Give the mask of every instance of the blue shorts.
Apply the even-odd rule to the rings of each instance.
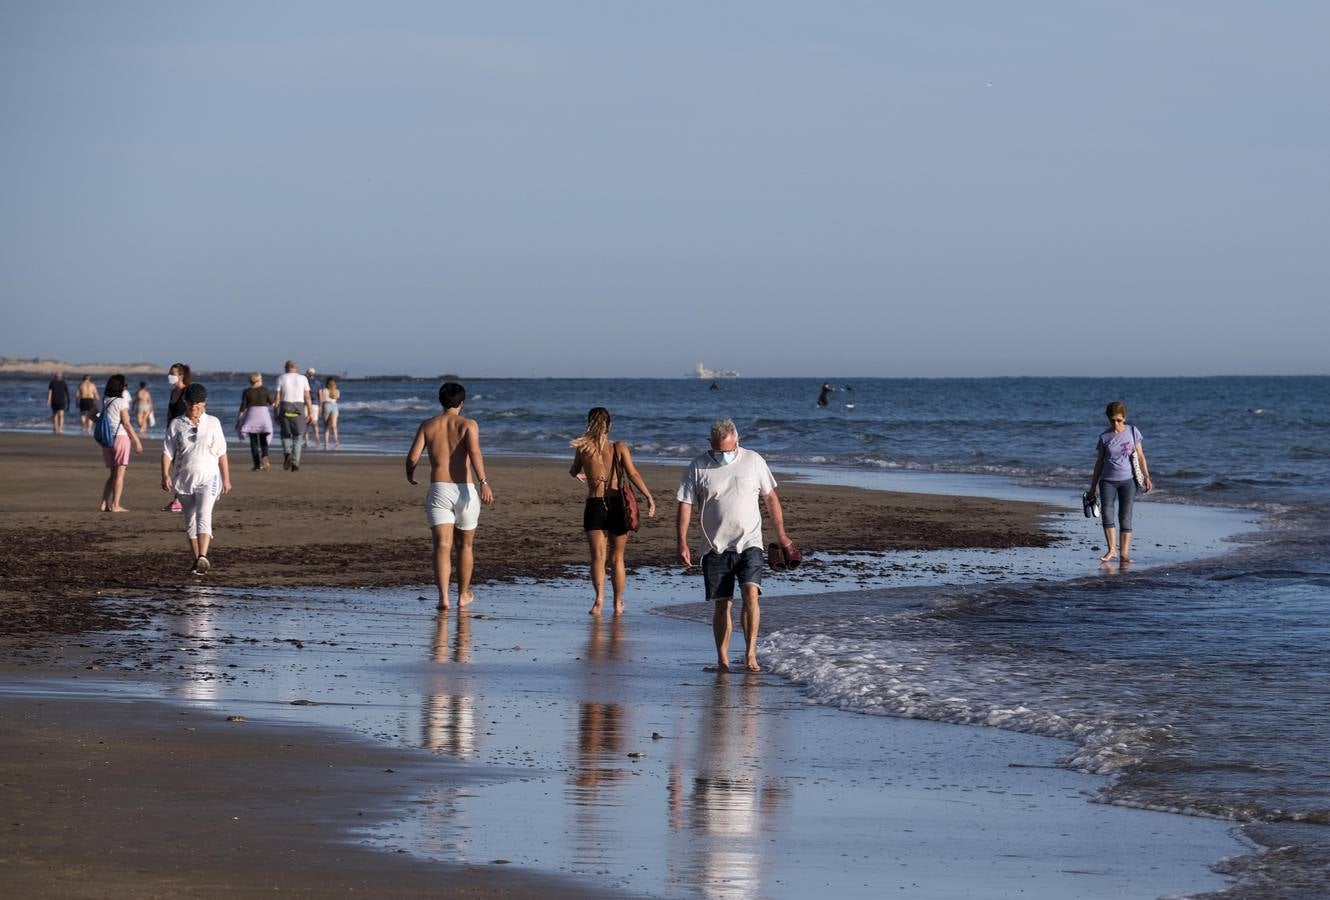
[[[756,585],[760,595],[762,576],[765,564],[764,553],[760,548],[749,548],[741,553],[736,551],[709,552],[702,557],[701,565],[707,600],[733,601],[735,583]]]

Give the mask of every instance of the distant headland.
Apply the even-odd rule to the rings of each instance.
[[[61,372],[68,376],[125,374],[126,375],[163,375],[166,369],[158,364],[143,362],[121,363],[75,363],[46,358],[21,358],[0,356],[0,378],[6,377],[13,378],[48,377],[55,372]]]

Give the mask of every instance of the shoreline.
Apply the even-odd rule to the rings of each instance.
[[[208,722],[219,754],[249,729],[280,732],[313,753],[328,732],[348,731],[375,759],[442,757],[444,767],[400,790],[402,778],[365,764],[360,789],[371,793],[388,777],[397,815],[364,832],[354,803],[314,828],[333,849],[366,839],[379,855],[376,888],[395,884],[392,864],[473,866],[505,858],[534,878],[563,874],[615,895],[678,895],[681,885],[709,885],[728,896],[805,896],[816,889],[868,897],[894,885],[916,894],[1035,898],[1152,896],[1223,887],[1208,867],[1242,851],[1225,823],[1089,803],[1087,797],[1104,779],[1052,766],[1064,742],[999,730],[853,714],[806,703],[799,688],[773,675],[708,675],[710,628],[665,615],[641,615],[695,580],[669,573],[634,583],[638,612],[593,620],[581,611],[582,585],[570,582],[497,585],[484,613],[436,617],[408,591],[200,592],[183,610],[166,612],[148,637],[171,657],[150,668],[112,664],[69,678],[69,666],[93,649],[75,647],[58,666],[34,665],[22,677],[47,705],[64,703],[50,693],[88,692],[109,715],[145,692],[170,702],[160,720],[170,728],[173,709]],[[94,749],[75,726],[49,751],[76,774]],[[288,768],[269,770],[259,758],[249,777],[288,793]],[[169,807],[154,814],[182,814],[171,794],[138,792],[138,804]],[[15,692],[0,692],[0,714],[8,718]],[[771,596],[767,606],[804,602],[797,596]]]
[[[0,434],[0,489],[6,520],[0,528],[0,598],[7,615],[0,618],[0,632],[74,632],[85,626],[140,622],[153,608],[137,599],[146,595],[175,600],[200,583],[187,574],[191,563],[179,515],[159,511],[165,497],[159,486],[159,438],[146,441],[144,454],[132,456],[124,488],[128,514],[99,514],[96,505],[106,473],[90,437]],[[214,518],[216,534],[207,584],[225,588],[331,586],[382,587],[431,584],[430,540],[421,502],[427,486],[407,484],[398,457],[307,450],[301,472],[250,472],[248,449],[230,445],[233,492],[219,499]],[[909,548],[1046,546],[1056,540],[1044,527],[1051,508],[1040,504],[875,491],[784,480],[779,488],[792,534],[805,553]],[[587,560],[580,520],[585,488],[556,460],[495,455],[486,460],[498,502],[483,511],[476,539],[476,583],[480,586],[526,578],[565,579]],[[628,567],[674,565],[674,491],[683,466],[643,465],[639,467],[658,500],[658,513],[630,540]],[[97,610],[93,601],[107,591],[128,598],[120,611]],[[800,577],[817,579],[819,566],[806,564]]]
[[[782,862],[762,846],[768,832],[734,819],[733,801],[765,797],[754,811],[769,805],[788,820],[794,813],[782,812],[787,797],[823,790],[828,801],[847,803],[865,787],[848,758],[810,782],[808,776],[825,766],[814,758],[772,773],[757,794],[699,791],[700,782],[676,781],[672,769],[697,770],[700,779],[712,763],[703,743],[687,751],[682,743],[661,746],[642,738],[653,730],[680,736],[693,726],[680,712],[693,709],[701,719],[733,732],[740,761],[757,752],[756,733],[779,739],[782,733],[806,733],[804,743],[852,732],[873,743],[879,733],[914,749],[903,757],[898,746],[883,771],[912,771],[902,782],[893,777],[873,786],[889,804],[911,810],[896,837],[915,831],[926,832],[913,852],[929,862],[912,861],[903,873],[906,880],[923,878],[973,890],[986,883],[974,873],[1001,865],[1004,888],[991,895],[1022,894],[1028,896],[1063,897],[1069,885],[1088,896],[1117,896],[1109,891],[1097,893],[1100,877],[1118,885],[1147,875],[1131,871],[1148,848],[1116,846],[1122,864],[1106,862],[1095,838],[1105,834],[1102,816],[1081,796],[1091,778],[1062,770],[1045,770],[1057,741],[985,729],[959,738],[951,725],[899,720],[846,723],[844,712],[808,706],[794,699],[798,689],[773,677],[713,679],[699,671],[711,653],[700,625],[684,645],[678,642],[687,624],[663,625],[667,617],[635,615],[684,589],[690,600],[695,581],[667,568],[654,569],[649,561],[651,540],[634,540],[629,553],[639,572],[630,576],[630,614],[623,623],[629,635],[615,637],[610,623],[593,623],[585,614],[581,540],[564,540],[554,545],[565,552],[540,575],[493,574],[479,603],[458,619],[456,611],[430,636],[419,633],[422,624],[435,620],[427,606],[400,588],[428,583],[400,570],[385,575],[364,572],[366,556],[348,554],[331,590],[310,584],[297,566],[286,570],[263,557],[234,582],[202,585],[154,573],[171,553],[148,556],[146,583],[97,583],[96,577],[71,579],[62,589],[64,600],[81,608],[47,621],[30,621],[18,633],[0,634],[0,646],[9,662],[1,667],[5,681],[35,687],[54,678],[97,679],[100,687],[117,680],[139,691],[149,684],[189,708],[240,710],[259,729],[283,729],[298,719],[303,742],[317,742],[320,728],[350,729],[362,736],[378,735],[381,742],[368,750],[419,754],[421,749],[458,758],[465,766],[507,769],[510,774],[536,769],[521,781],[499,780],[473,791],[444,779],[422,799],[405,801],[400,835],[412,849],[413,864],[430,867],[448,864],[456,841],[491,842],[496,829],[506,834],[503,816],[524,816],[533,799],[542,810],[553,801],[541,799],[562,793],[577,834],[592,844],[571,846],[564,853],[591,854],[623,878],[607,888],[615,896],[634,889],[631,860],[601,835],[624,834],[635,808],[661,792],[678,799],[685,818],[662,834],[689,836],[681,846],[688,878],[711,878],[721,857],[714,853],[739,840],[749,861],[761,869],[759,881],[784,871]],[[826,536],[827,544],[813,546],[823,565],[806,565],[794,579],[787,572],[773,588],[787,593],[771,597],[772,604],[825,591],[834,580],[852,588],[857,578],[853,572],[832,573],[828,567],[844,568],[831,551],[879,551],[891,549],[930,550],[921,544],[957,541],[981,554],[997,548],[974,543],[974,529],[964,527],[971,517],[1000,514],[1009,522],[1037,526],[1037,535],[1012,527],[1030,547],[1044,547],[1053,542],[1045,528],[1053,509],[1043,505],[998,500],[883,492],[785,481],[780,490],[788,512],[795,497],[806,520],[823,520],[823,528],[811,532]],[[323,517],[348,514],[295,491],[305,473],[314,474],[323,460],[345,472],[315,482],[333,490],[361,482],[349,514],[379,506],[373,517],[384,540],[415,539],[427,559],[428,539],[416,497],[395,464],[384,469],[382,457],[367,457],[371,462],[351,463],[322,452],[310,455],[308,468],[278,484],[279,494],[264,493],[267,508],[285,514],[306,533]],[[521,521],[500,519],[500,508],[483,513],[481,529],[516,531],[519,540],[543,526],[570,530],[569,511],[580,507],[580,488],[557,462],[495,456],[486,462],[512,484],[522,484]],[[94,448],[89,440],[76,457],[58,459],[58,467],[69,476],[54,509],[39,507],[51,501],[51,492],[32,488],[19,522],[30,531],[23,551],[35,554],[48,575],[66,564],[107,552],[94,542],[71,554],[50,541],[51,532],[70,533],[67,523],[92,517],[95,526],[107,518],[70,504],[86,495],[87,472],[73,473],[75,467],[91,468]],[[1229,857],[1242,848],[1222,838],[1225,829],[1196,829],[1189,822],[1169,822],[1167,814],[1140,813],[1148,818],[1133,820],[1112,833],[1115,839],[1144,826],[1161,849],[1152,852],[1150,867],[1176,878],[1185,859],[1189,875],[1179,880],[1180,889],[1217,888],[1222,880],[1204,870],[1225,854],[1211,851],[1230,844]],[[950,820],[947,810],[980,801],[985,793],[1007,798],[982,805],[997,819],[996,830],[1009,829],[1030,809],[1037,816],[1058,808],[1065,831],[1056,851],[1040,851],[1037,844],[1013,854],[982,826],[984,835],[957,872],[945,872],[946,839],[952,831],[978,841],[972,822]],[[505,896],[546,895],[545,874],[564,870],[584,884],[606,887],[605,880],[581,864],[551,866],[541,857],[513,855],[513,863],[523,863],[535,882],[504,887]],[[837,536],[853,533],[834,521],[847,502],[865,513],[898,517],[895,530],[885,528],[878,546],[840,539],[849,546],[836,546]],[[388,697],[405,689],[424,703],[394,716],[407,716],[416,735],[384,738],[401,724],[367,725],[353,716],[369,715],[372,723],[389,713],[351,687],[366,679],[368,695]],[[375,878],[374,889],[396,884],[404,896],[419,893],[410,874],[395,873],[394,864],[402,855],[370,850],[374,862],[346,862],[351,876]],[[47,751],[57,757],[63,752],[64,774],[56,766],[47,771],[58,791],[64,792],[86,750],[68,739],[76,736],[79,716],[72,714],[64,729],[65,738]],[[127,514],[139,518],[138,542],[184,543],[177,517],[153,511]],[[9,610],[26,598],[30,607],[48,606],[57,594],[5,581],[0,601]],[[330,853],[345,846],[347,824],[324,820],[313,829]],[[263,546],[268,537],[260,525],[241,519],[234,550]],[[320,707],[290,709],[289,689],[318,684],[328,695],[315,695]],[[1020,769],[1015,782],[1005,781],[1002,752],[1033,758],[1035,770]],[[0,436],[0,492],[21,457]],[[531,698],[549,690],[552,683],[571,695],[557,714]],[[10,721],[23,703],[22,689],[0,693],[0,720]],[[641,467],[657,497],[678,469]],[[215,715],[210,733],[224,749],[239,728]],[[530,827],[558,828],[559,804],[539,815],[530,812]],[[229,517],[243,511],[239,503],[218,511],[219,541],[227,540]],[[379,469],[401,483],[396,493],[386,481],[377,487],[364,483],[367,472]],[[663,538],[672,553],[672,513],[663,501],[656,525],[666,524]],[[395,638],[375,638],[362,624],[378,621],[389,626]],[[839,884],[842,874],[818,862],[813,874]],[[1040,778],[1039,800],[1024,799],[1029,774]],[[627,752],[641,740],[646,762],[626,763]],[[927,801],[939,773],[944,780],[962,779]],[[676,658],[661,660],[661,652],[682,653],[686,673],[679,683]],[[285,790],[296,790],[287,771],[268,776]],[[482,866],[480,871],[460,870],[468,884],[492,874]],[[980,758],[988,760],[978,781],[965,773]],[[86,701],[92,710],[111,710],[120,700]],[[151,738],[147,726],[125,744],[134,747]],[[785,836],[787,851],[808,852],[793,835]],[[879,850],[861,844],[858,849],[864,860],[878,859]],[[806,547],[799,519],[791,515],[792,534]],[[522,751],[500,751],[497,745],[510,736]],[[316,670],[346,671],[346,681],[334,680]],[[454,833],[452,822],[460,815],[473,823]],[[516,842],[529,853],[538,833]],[[131,464],[131,478],[140,459],[156,460],[149,443],[146,454]],[[657,760],[658,748],[667,749],[673,761]],[[158,878],[149,865],[135,877]],[[968,750],[958,756],[946,749],[959,743]],[[477,538],[478,576],[484,544]],[[749,866],[738,873],[745,878],[758,877]],[[341,534],[350,534],[346,525],[327,526]],[[282,478],[280,470],[252,475],[270,477]],[[1041,826],[1015,825],[1036,835]],[[363,782],[373,780],[365,769],[360,787],[373,793]],[[76,828],[74,821],[57,822],[60,829]],[[233,444],[233,462],[246,459]],[[469,631],[463,657],[463,622]],[[61,658],[54,666],[51,651],[59,649]],[[422,854],[445,862],[420,862]],[[357,615],[344,610],[365,603]],[[455,810],[439,820],[437,809]],[[567,731],[568,741],[549,738]],[[102,470],[95,470],[92,479],[95,488]],[[484,722],[498,734],[488,738]],[[676,822],[672,799],[668,819]],[[251,517],[266,507],[249,507]],[[637,788],[654,784],[645,796]],[[1201,833],[1209,835],[1204,842],[1192,840]],[[583,645],[578,636],[591,627]],[[827,821],[819,829],[841,827]],[[1013,868],[1010,858],[1026,860]],[[320,551],[329,541],[311,544]],[[886,874],[865,868],[864,875]],[[231,860],[249,865],[243,855]],[[1077,870],[1098,866],[1096,873]],[[634,638],[634,629],[649,639]],[[630,816],[616,827],[619,815]],[[442,839],[435,834],[463,836]],[[377,542],[369,540],[367,555]],[[608,633],[596,635],[602,624]]]

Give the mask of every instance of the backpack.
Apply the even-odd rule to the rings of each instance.
[[[112,417],[105,414],[107,404],[111,401],[105,401],[100,414],[93,429],[93,437],[97,444],[106,448],[114,447],[115,437],[115,432],[118,420],[113,421]]]

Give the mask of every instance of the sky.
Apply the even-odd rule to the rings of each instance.
[[[702,362],[754,376],[1206,375],[1326,373],[1330,314],[1330,5],[1322,2],[781,2],[451,2],[0,0],[0,355],[59,357],[73,362],[188,361],[197,369],[275,370],[288,356],[326,371],[493,376],[678,376]]]

